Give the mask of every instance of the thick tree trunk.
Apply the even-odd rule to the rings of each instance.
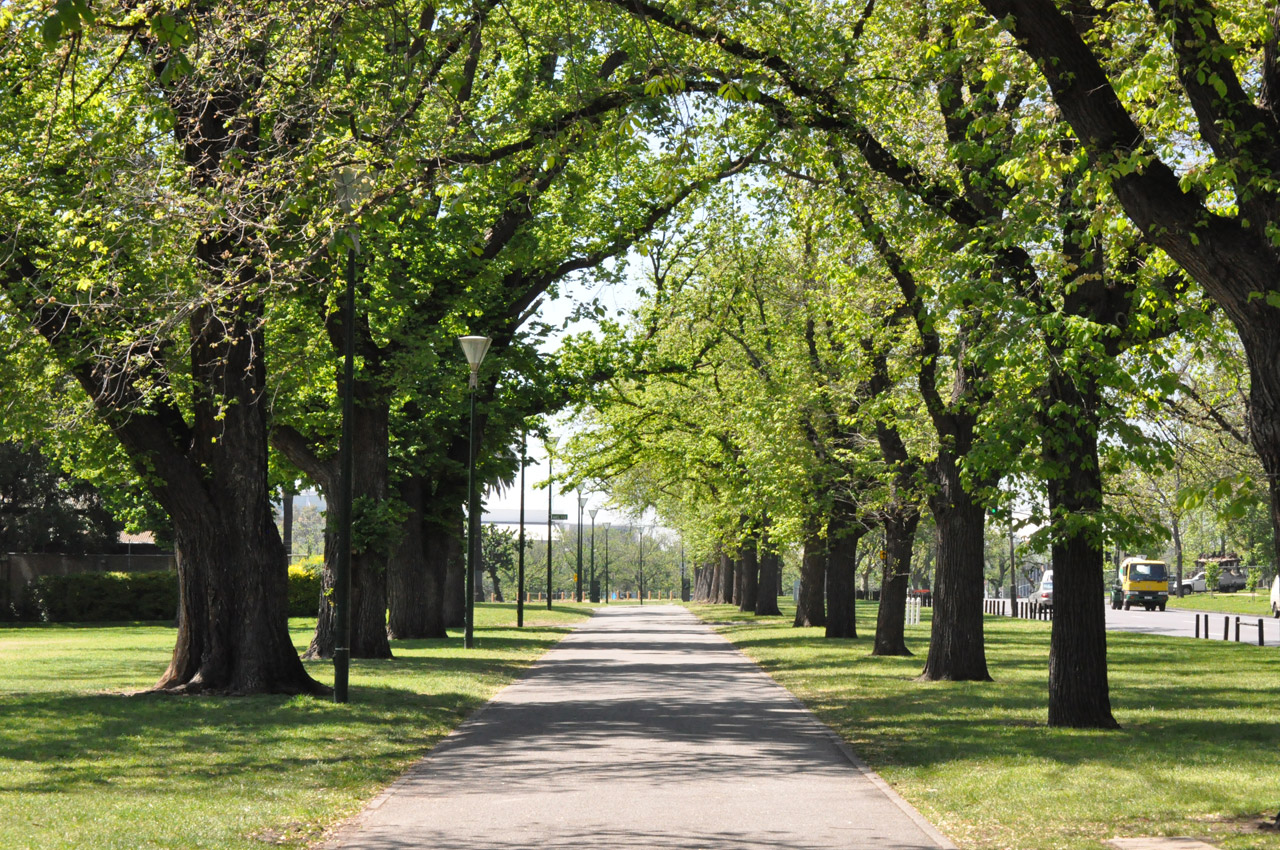
[[[465,546],[466,534],[464,513],[460,504],[449,509],[448,527],[453,529],[451,537],[454,545],[442,547],[441,554],[448,556],[444,562],[444,588],[443,613],[445,625],[450,628],[463,628],[465,624]]]
[[[909,586],[913,545],[920,514],[913,508],[895,505],[884,514],[886,557],[883,562],[880,600],[875,639],[872,656],[908,656],[912,654],[905,645],[905,608]]]
[[[734,580],[733,587],[732,604],[737,605],[741,610],[744,584],[744,575],[745,569],[743,556],[739,552],[739,557],[734,560]]]
[[[388,408],[378,399],[372,397],[372,389],[367,383],[357,381],[355,386],[356,400],[353,419],[353,545],[351,555],[350,627],[351,631],[350,653],[352,658],[385,659],[392,657],[387,630],[387,572],[395,530],[383,528],[374,510],[388,498]],[[315,633],[306,654],[306,658],[331,658],[336,645],[334,595],[330,592],[333,585],[332,567],[336,562],[334,521],[337,512],[327,513],[324,595],[321,601]],[[365,541],[359,549],[354,542]]]
[[[1051,552],[1053,572],[1053,616],[1049,665],[1049,726],[1118,729],[1110,707],[1106,644],[1105,610],[1099,599],[1103,582],[1104,552],[1095,532],[1072,521],[1083,516],[1096,516],[1103,508],[1102,478],[1098,460],[1096,411],[1099,405],[1098,393],[1084,389],[1087,378],[1065,376],[1054,369],[1050,377],[1050,402],[1066,411],[1043,423],[1042,450],[1046,465],[1063,473],[1048,479],[1049,508],[1055,530]]]
[[[726,553],[720,553],[720,584],[717,602],[724,604],[733,604],[733,592],[735,577],[734,562]]]
[[[205,307],[191,318],[195,421],[191,442],[194,464],[183,463],[166,446],[170,441],[146,432],[157,425],[152,417],[136,414],[115,427],[126,450],[142,470],[161,479],[154,492],[173,520],[179,566],[180,610],[177,641],[169,666],[155,689],[187,693],[324,693],[328,689],[311,679],[299,659],[287,629],[287,570],[283,548],[274,520],[267,480],[267,428],[262,401],[264,378],[261,331]]]
[[[964,488],[956,456],[942,449],[930,469],[936,489],[928,499],[936,525],[937,564],[933,592],[933,615],[930,648],[921,678],[925,680],[990,681],[985,656],[982,606],[985,514],[982,508]]]
[[[826,613],[824,605],[825,586],[827,567],[827,543],[816,530],[809,532],[805,541],[801,570],[799,598],[793,625],[797,627],[821,627],[826,625]]]
[[[773,549],[766,535],[761,540],[759,546],[759,572],[758,591],[754,613],[759,616],[780,615],[778,603],[778,588],[780,580],[780,569],[779,556]]]
[[[758,553],[758,540],[752,535],[744,541],[742,556],[742,593],[740,601],[740,610],[744,612],[755,612],[758,603],[759,577],[760,567]]]
[[[830,638],[857,638],[856,609],[856,582],[857,550],[860,539],[866,534],[866,528],[862,524],[838,513],[832,518],[829,528],[828,546],[829,550],[826,585],[828,606],[825,637]]]
[[[494,600],[497,602],[505,602],[501,589],[500,580],[496,568],[490,567],[487,571],[493,587]]]
[[[443,560],[432,548],[440,545],[441,527],[425,515],[427,481],[418,477],[409,477],[399,483],[399,493],[408,510],[397,546],[388,564],[388,630],[391,637],[397,639],[437,639],[447,637],[443,617]]]

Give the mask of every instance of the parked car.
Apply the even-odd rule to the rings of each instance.
[[[1184,577],[1180,586],[1176,589],[1178,597],[1185,596],[1195,592],[1207,592],[1207,583],[1204,571],[1200,571],[1189,577]],[[1176,580],[1171,578],[1170,585],[1170,590],[1175,591],[1174,584]]]
[[[1042,607],[1052,609],[1053,605],[1053,570],[1045,570],[1038,588],[1029,595],[1028,600],[1033,608],[1040,608]]]
[[[1272,582],[1270,597],[1270,605],[1274,617],[1280,618],[1280,574]]]

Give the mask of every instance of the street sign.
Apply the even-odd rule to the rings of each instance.
[[[551,520],[568,520],[568,514],[566,513],[551,513]]]

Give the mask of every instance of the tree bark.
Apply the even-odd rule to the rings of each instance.
[[[1118,729],[1110,707],[1106,644],[1105,610],[1099,599],[1104,583],[1104,555],[1100,537],[1094,529],[1082,528],[1072,519],[1099,514],[1103,507],[1102,476],[1098,461],[1097,412],[1102,400],[1089,376],[1065,375],[1051,363],[1048,407],[1061,412],[1043,419],[1042,453],[1048,467],[1062,472],[1048,477],[1048,493],[1051,521],[1057,526],[1050,551],[1053,569],[1053,616],[1049,665],[1049,726]]]
[[[860,539],[866,534],[867,529],[863,524],[842,514],[837,507],[837,513],[833,516],[828,529],[828,547],[829,551],[826,586],[828,603],[825,637],[857,639],[856,608],[856,583],[857,550]]]
[[[443,560],[432,548],[439,545],[443,532],[438,522],[427,516],[426,479],[410,475],[398,484],[399,496],[408,509],[397,546],[388,564],[388,632],[393,639],[438,639],[447,637],[443,616]]]
[[[744,577],[745,567],[741,551],[738,558],[734,560],[734,576],[732,600],[732,604],[739,606],[741,611],[744,586]]]
[[[447,527],[453,529],[447,544],[439,550],[446,558],[443,564],[444,570],[444,588],[443,613],[445,625],[450,628],[463,628],[465,624],[465,541],[466,537],[465,518],[461,504],[448,508]]]
[[[821,627],[826,625],[826,613],[824,605],[825,585],[827,566],[827,542],[823,540],[817,530],[811,530],[806,537],[801,568],[800,591],[793,625],[797,627]]]
[[[722,552],[720,556],[720,584],[717,602],[724,604],[732,604],[733,600],[734,577],[735,573],[733,560],[726,554]]]
[[[882,564],[881,592],[874,646],[872,652],[873,656],[908,656],[912,654],[905,644],[905,613],[915,535],[919,520],[919,512],[912,506],[895,505],[884,514],[885,541],[886,557]]]
[[[985,655],[982,606],[985,512],[964,487],[957,456],[943,448],[930,468],[936,489],[928,498],[936,525],[937,565],[933,592],[933,616],[930,648],[921,679],[926,680],[990,681]]]
[[[778,603],[780,575],[779,556],[773,548],[766,533],[761,538],[759,545],[759,577],[755,613],[758,616],[781,615]]]
[[[758,553],[758,541],[756,537],[750,536],[743,542],[742,563],[742,594],[740,602],[740,610],[744,612],[754,612],[758,606],[760,565]]]

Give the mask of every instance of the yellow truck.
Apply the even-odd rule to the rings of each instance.
[[[1121,564],[1118,570],[1117,579],[1112,589],[1111,608],[1129,610],[1132,605],[1140,605],[1149,611],[1156,609],[1165,611],[1168,599],[1168,571],[1166,562],[1137,558],[1127,558]]]

